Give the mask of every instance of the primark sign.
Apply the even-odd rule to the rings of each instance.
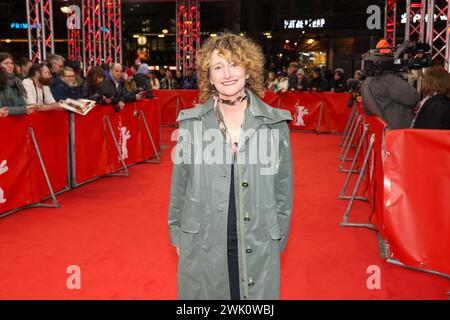
[[[312,28],[314,29],[319,28],[323,28],[325,24],[325,20],[324,18],[320,18],[318,19],[297,19],[285,20],[283,21],[284,29],[307,29]]]

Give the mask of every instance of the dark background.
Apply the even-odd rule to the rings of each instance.
[[[361,1],[345,0],[316,0],[312,1],[294,0],[205,0],[200,3],[202,41],[211,34],[226,30],[237,32],[243,32],[261,44],[268,62],[273,62],[279,66],[298,60],[299,52],[322,51],[327,53],[326,66],[330,68],[343,67],[348,74],[360,68],[361,54],[367,51],[371,43],[375,43],[383,34],[383,30],[368,30],[366,26],[367,17],[366,8],[373,3],[379,5],[384,15],[384,0]],[[175,1],[148,0],[144,1],[122,0],[123,48],[123,63],[133,64],[138,46],[133,34],[145,34],[148,40],[146,47],[149,53],[149,63],[153,65],[175,65]],[[17,56],[28,56],[27,30],[14,30],[10,28],[11,22],[26,23],[25,1],[10,1],[0,0],[0,11],[2,18],[0,22],[0,51],[8,51]],[[65,55],[67,51],[66,15],[60,11],[60,7],[71,3],[71,1],[53,0],[55,52]],[[283,19],[307,19],[323,18],[327,20],[323,29],[304,29],[305,33],[300,30],[287,30],[283,28]],[[157,38],[163,28],[170,32],[163,38]],[[404,25],[399,23],[401,17],[398,17],[399,34],[403,35]],[[271,32],[273,38],[267,39],[262,32]],[[314,44],[307,44],[306,39],[315,39]],[[4,40],[10,38],[12,42],[8,43]],[[402,9],[398,8],[399,16]],[[287,39],[290,43],[286,44]]]

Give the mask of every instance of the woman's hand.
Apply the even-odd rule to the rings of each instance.
[[[7,117],[9,115],[9,111],[7,107],[4,107],[0,108],[0,118],[3,117]]]
[[[176,247],[176,251],[178,256],[179,256],[179,247]]]
[[[33,112],[38,111],[38,109],[41,107],[38,105],[27,105],[26,109],[26,113],[28,114],[32,114]]]

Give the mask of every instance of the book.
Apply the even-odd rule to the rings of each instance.
[[[60,106],[70,111],[72,111],[78,114],[82,115],[86,115],[91,109],[95,107],[96,103],[96,101],[85,99],[76,99],[78,100],[70,99],[66,99],[59,102]]]

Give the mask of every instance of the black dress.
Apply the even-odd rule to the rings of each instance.
[[[230,188],[229,207],[228,212],[227,235],[227,251],[228,269],[230,289],[230,294],[231,300],[240,300],[239,272],[238,248],[237,227],[236,206],[235,201],[234,178],[234,163],[232,163],[231,168],[231,183]]]

